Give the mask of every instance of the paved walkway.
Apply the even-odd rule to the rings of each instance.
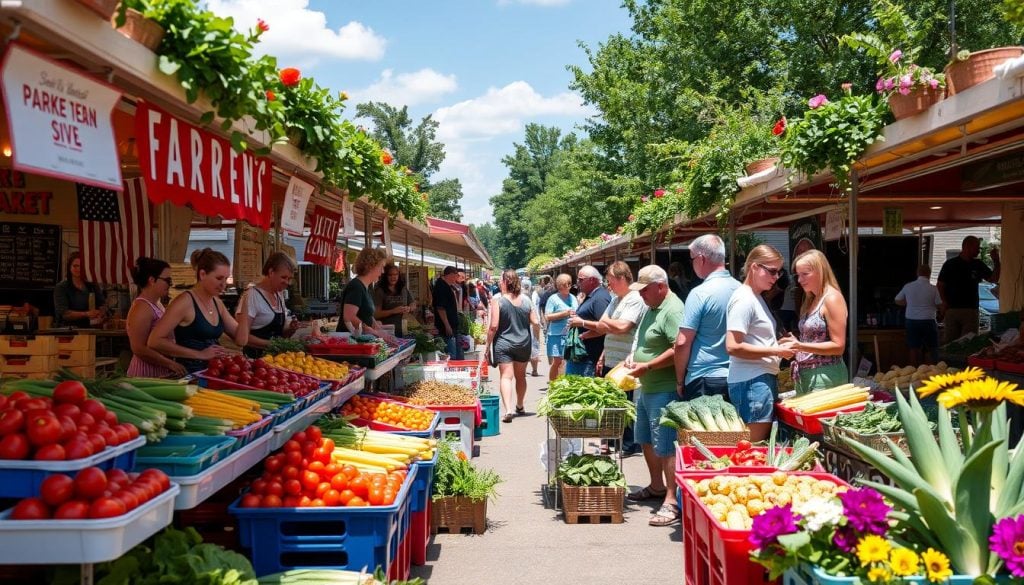
[[[627,504],[624,524],[566,524],[561,514],[545,506],[541,489],[547,478],[540,460],[540,447],[546,436],[546,420],[533,414],[548,378],[528,376],[527,416],[517,417],[512,423],[500,425],[501,434],[478,441],[479,455],[472,461],[479,466],[494,469],[505,481],[498,486],[499,497],[488,504],[488,530],[482,535],[435,534],[428,549],[426,566],[412,568],[412,576],[425,578],[431,585],[574,583],[598,585],[643,582],[656,583],[683,582],[681,527],[656,528],[648,525],[647,520],[656,507],[655,503]],[[632,489],[647,484],[649,477],[641,455],[623,460],[626,478]],[[496,395],[497,371],[492,371],[490,386]]]

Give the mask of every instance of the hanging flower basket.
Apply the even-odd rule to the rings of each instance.
[[[775,168],[780,161],[780,157],[770,157],[751,162],[745,166],[745,170],[748,176],[755,175],[770,169]]]
[[[944,71],[949,95],[953,95],[995,77],[994,68],[1005,61],[1024,55],[1024,47],[1000,47],[971,53],[966,60],[957,60],[947,66]]]
[[[116,10],[120,0],[78,0],[78,3],[82,5],[96,13],[105,20],[110,20],[113,16]]]
[[[126,17],[125,24],[116,30],[125,36],[141,44],[150,50],[154,52],[160,44],[166,31],[155,21],[145,18],[142,13],[129,7],[126,12]]]
[[[288,141],[291,145],[301,150],[306,145],[306,134],[304,129],[296,127],[291,127],[287,129],[286,134]]]
[[[889,95],[888,102],[890,108],[896,120],[899,120],[916,115],[926,110],[939,101],[943,99],[944,94],[942,89],[936,89],[918,86],[912,90],[909,94],[905,95],[895,92]]]

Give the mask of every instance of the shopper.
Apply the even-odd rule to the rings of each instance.
[[[100,287],[94,283],[86,282],[82,272],[80,252],[73,252],[68,258],[66,265],[66,279],[55,286],[53,295],[55,311],[54,318],[54,326],[58,327],[69,326],[80,328],[98,327],[106,319],[107,313],[105,309],[105,297]]]
[[[336,331],[347,331],[354,334],[361,333],[373,335],[392,343],[396,342],[395,337],[382,330],[382,324],[375,319],[376,308],[372,297],[369,292],[369,287],[380,278],[388,258],[387,252],[380,248],[364,248],[359,252],[354,263],[355,277],[350,280],[342,292],[342,315]]]
[[[572,278],[569,274],[560,274],[555,281],[556,293],[551,295],[547,300],[545,313],[548,324],[547,337],[547,354],[550,361],[549,381],[553,381],[559,376],[562,364],[565,344],[565,335],[569,317],[578,307],[578,300],[571,294]]]
[[[761,441],[768,437],[773,416],[774,403],[777,396],[777,379],[780,358],[793,358],[794,350],[778,345],[773,318],[761,294],[770,288],[781,272],[783,257],[774,247],[763,244],[757,246],[748,254],[743,268],[744,280],[731,296],[727,308],[726,350],[729,355],[728,383],[730,400],[736,407],[741,418],[749,427],[752,441]]]
[[[993,246],[989,253],[993,266],[991,270],[985,263],[978,259],[981,243],[976,236],[968,236],[963,239],[960,254],[946,261],[943,265],[938,276],[937,287],[943,301],[941,308],[944,318],[944,342],[948,343],[968,333],[977,333],[979,326],[979,300],[978,285],[981,280],[998,283],[1001,271],[1000,255],[997,248]]]
[[[731,296],[741,284],[725,269],[725,246],[721,238],[713,233],[696,238],[689,246],[689,252],[694,272],[704,282],[691,290],[686,303],[676,340],[675,367],[678,394],[686,401],[700,396],[720,395],[729,400],[728,381],[729,357],[725,346],[727,309]]]
[[[237,323],[228,311],[219,297],[224,292],[230,272],[230,263],[225,255],[210,248],[194,250],[189,260],[196,273],[197,281],[193,288],[175,298],[169,305],[163,317],[156,323],[147,340],[148,347],[166,356],[175,358],[191,373],[204,369],[210,359],[234,353],[218,345],[220,338],[225,332],[233,338],[237,332]]]
[[[635,440],[641,444],[650,477],[650,485],[627,495],[631,501],[662,500],[662,504],[648,522],[653,526],[669,526],[679,522],[680,512],[675,495],[674,473],[675,459],[675,430],[659,425],[661,410],[675,399],[674,344],[683,312],[683,302],[669,289],[667,272],[655,265],[649,265],[640,270],[637,281],[628,288],[639,292],[648,309],[638,326],[632,354],[624,361],[632,376],[639,378],[641,389],[636,401]]]
[[[531,312],[533,316],[531,319],[531,355],[530,360],[531,370],[530,375],[537,378],[540,374],[538,370],[540,354],[540,346],[541,340],[539,311],[536,302],[536,291],[527,280],[522,282],[522,294],[531,300]]]
[[[600,374],[596,367],[604,350],[605,334],[599,330],[598,323],[611,301],[611,296],[607,288],[603,287],[600,272],[592,266],[588,265],[580,269],[578,273],[578,283],[585,298],[574,315],[570,317],[568,323],[569,327],[586,329],[580,336],[586,349],[587,357],[585,362],[566,362],[566,373],[570,374],[593,377]]]
[[[669,282],[670,290],[675,294],[683,301],[687,299],[690,289],[687,280],[684,268],[680,262],[676,261],[670,263],[668,268]]]
[[[446,345],[446,351],[451,359],[462,360],[464,355],[461,345],[457,339],[459,320],[458,303],[454,288],[457,277],[457,269],[453,266],[444,267],[442,276],[436,280],[433,289],[433,309],[435,317],[435,324]]]
[[[916,280],[905,285],[895,297],[895,304],[906,307],[905,313],[906,340],[910,361],[909,365],[933,364],[937,362],[938,332],[936,317],[937,308],[942,305],[942,299],[936,286],[930,283],[931,269],[930,265],[920,265],[917,272],[918,276]]]
[[[524,400],[526,393],[526,365],[531,355],[531,325],[539,324],[533,311],[530,299],[522,293],[519,277],[514,270],[508,269],[503,272],[499,283],[501,294],[494,297],[490,310],[489,326],[485,351],[485,360],[490,360],[497,364],[500,372],[500,395],[505,411],[503,422],[510,423],[515,415],[525,414]],[[513,385],[515,392],[513,415]]]
[[[240,301],[235,315],[238,325],[235,343],[243,348],[243,353],[250,358],[258,358],[263,356],[271,338],[276,337],[290,337],[298,329],[299,321],[288,316],[283,293],[290,286],[298,267],[293,259],[283,252],[275,252],[267,258],[262,268],[262,277],[260,281],[246,290]]]
[[[131,269],[131,276],[140,293],[134,300],[127,315],[126,328],[132,355],[127,371],[129,377],[167,378],[173,376],[184,376],[187,372],[185,367],[174,360],[159,353],[147,345],[148,337],[158,321],[162,318],[166,310],[161,301],[166,296],[173,283],[169,264],[162,260],[144,257],[139,257]],[[168,332],[167,341],[174,342],[173,332]]]
[[[402,337],[406,336],[405,325],[405,316],[414,312],[417,307],[413,297],[406,284],[405,277],[394,263],[386,263],[380,278],[375,285],[372,292],[372,296],[375,307],[375,318],[385,325],[390,325],[394,327],[395,336]]]
[[[812,249],[798,256],[793,263],[793,271],[804,293],[798,326],[799,339],[789,336],[779,341],[782,345],[797,352],[791,366],[792,379],[798,394],[830,388],[849,382],[849,372],[843,358],[846,347],[846,333],[848,309],[828,260],[820,250]]]

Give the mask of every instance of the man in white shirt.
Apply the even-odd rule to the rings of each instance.
[[[910,365],[916,366],[925,363],[936,364],[937,358],[938,334],[936,316],[937,309],[942,303],[942,299],[936,286],[930,283],[931,267],[926,264],[918,267],[918,278],[904,286],[895,298],[895,304],[906,307],[905,316],[907,345],[909,350]]]

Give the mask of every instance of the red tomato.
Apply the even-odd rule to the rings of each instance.
[[[258,479],[253,481],[250,488],[252,493],[258,495],[263,495],[265,492],[267,484],[267,481],[262,479]]]
[[[159,488],[161,492],[165,491],[170,488],[170,480],[166,473],[158,469],[146,469],[139,475],[139,479],[154,481]]]
[[[89,504],[80,500],[72,500],[61,504],[53,514],[53,519],[76,520],[87,519],[89,511]]]
[[[90,428],[96,424],[96,419],[90,414],[86,412],[82,412],[75,418],[75,422],[78,424],[79,428],[86,427]]]
[[[30,449],[30,445],[26,436],[21,433],[13,433],[2,437],[0,440],[0,459],[15,459],[19,460],[24,459],[29,455]]]
[[[316,498],[310,501],[310,507],[324,507],[325,505],[324,501],[320,498]]]
[[[7,405],[9,400],[7,396],[2,394],[0,394],[0,410],[4,409]]]
[[[94,432],[89,434],[88,435],[88,439],[92,445],[94,453],[99,453],[106,449],[107,445],[105,438],[100,434]]]
[[[335,507],[340,505],[340,491],[333,489],[328,489],[322,496],[325,506],[331,507]]]
[[[320,482],[317,486],[315,494],[318,498],[322,498],[323,494],[331,489],[331,484],[328,482]]]
[[[96,421],[100,421],[105,420],[107,409],[102,403],[94,399],[87,399],[79,405],[83,412],[87,413],[94,417]]]
[[[285,480],[292,479],[298,479],[301,473],[299,468],[297,466],[289,465],[283,468],[281,475]]]
[[[120,444],[118,435],[114,430],[107,426],[101,426],[94,431],[101,436],[102,436],[107,446],[115,446]]]
[[[29,398],[28,394],[22,391],[15,391],[8,396],[9,403],[16,403],[21,400]]]
[[[340,491],[339,501],[341,506],[346,506],[348,503],[355,495],[352,491],[353,490],[345,489]]]
[[[112,411],[108,410],[104,418],[104,422],[105,422],[111,426],[116,426],[119,422],[116,413]]]
[[[108,518],[123,515],[127,511],[124,503],[120,500],[110,497],[100,497],[91,503],[89,509],[89,518],[93,519]]]
[[[284,465],[284,455],[278,454],[268,457],[264,462],[264,469],[269,472],[276,473],[282,469]]]
[[[320,447],[330,453],[334,451],[335,447],[335,443],[332,439],[328,438],[323,438],[320,443]]]
[[[124,504],[126,511],[130,511],[138,507],[140,504],[138,497],[135,493],[126,489],[122,489],[114,494],[113,498],[119,500]]]
[[[322,431],[316,426],[310,426],[305,430],[306,439],[314,442],[319,445],[322,438]]]
[[[267,495],[262,498],[261,506],[265,508],[271,508],[282,507],[283,503],[281,497],[274,495]]]
[[[69,380],[60,383],[53,389],[53,399],[55,403],[81,404],[88,399],[88,394],[86,388],[81,382]]]
[[[81,414],[81,410],[77,405],[68,403],[62,403],[56,405],[52,411],[59,416],[67,416],[75,420]]]
[[[365,498],[368,494],[369,490],[369,483],[365,475],[359,475],[350,480],[348,487],[353,491],[355,495],[361,498]]]
[[[46,461],[61,461],[66,460],[66,453],[63,446],[57,443],[45,445],[37,449],[33,457],[35,460]]]
[[[77,473],[74,479],[76,495],[82,499],[91,500],[100,497],[107,488],[107,478],[103,471],[95,467],[90,467],[82,470]]]
[[[291,450],[286,452],[286,461],[287,465],[292,466],[298,466],[302,465],[303,457],[302,452],[298,450]]]
[[[294,433],[290,440],[295,442],[301,445],[308,440],[307,434],[304,430]]]
[[[49,509],[43,500],[34,497],[23,499],[16,504],[11,513],[11,519],[16,520],[36,520],[47,519],[51,518]]]
[[[280,482],[276,481],[272,481],[267,483],[265,494],[277,496],[282,497],[284,494],[284,487]]]
[[[62,431],[60,439],[62,441],[68,441],[77,431],[77,425],[71,417],[64,415],[58,415],[57,417],[61,425]]]
[[[132,484],[125,488],[124,491],[132,493],[136,498],[139,505],[141,505],[150,500],[152,496],[147,488],[145,487]]]
[[[306,458],[310,458],[314,453],[319,446],[315,443],[308,440],[302,444],[302,453]]]
[[[388,506],[393,505],[397,495],[395,490],[388,488],[384,492],[384,498],[383,505]]]
[[[362,507],[370,505],[359,496],[353,496],[345,505],[349,507]]]
[[[286,494],[293,496],[298,496],[302,494],[303,487],[301,482],[297,479],[287,479],[284,484],[284,490]]]
[[[261,500],[260,496],[251,493],[243,496],[239,505],[244,508],[256,508],[261,506]]]
[[[105,475],[108,481],[115,481],[119,483],[129,483],[133,480],[126,471],[122,469],[113,468],[105,471]]]
[[[337,473],[331,478],[330,482],[333,489],[340,491],[347,489],[348,484],[348,480],[347,476],[343,473]]]
[[[132,439],[130,431],[122,425],[119,424],[111,428],[115,433],[117,438],[118,444],[122,444],[128,442]]]
[[[298,507],[301,500],[301,496],[292,495],[288,495],[283,498],[283,507],[293,508]]]
[[[133,440],[139,437],[140,433],[137,427],[130,423],[125,422],[118,425],[125,428],[128,432],[130,436],[129,440]]]
[[[327,450],[321,447],[316,449],[312,455],[312,459],[317,462],[324,464],[330,463],[333,451],[334,450]]]
[[[19,410],[26,411],[37,409],[41,409],[45,410],[48,409],[48,404],[41,398],[29,398],[27,399],[18,401],[17,406]]]
[[[51,506],[58,506],[71,499],[74,492],[74,481],[70,476],[63,474],[54,474],[45,478],[40,485],[39,491],[41,499],[47,504]]]
[[[25,417],[22,411],[14,408],[10,408],[0,412],[0,435],[8,435],[22,431],[25,424]]]
[[[369,491],[367,500],[369,504],[375,506],[383,504],[384,500],[384,487],[373,486]]]
[[[92,443],[85,439],[74,437],[63,443],[65,452],[65,459],[70,460],[81,459],[92,456],[94,453]]]
[[[304,489],[310,492],[314,492],[320,483],[320,478],[317,473],[310,471],[304,471],[301,476],[301,481]]]
[[[323,462],[314,460],[315,461],[310,462],[306,469],[307,471],[311,471],[316,473],[319,475],[323,475],[326,466]]]

